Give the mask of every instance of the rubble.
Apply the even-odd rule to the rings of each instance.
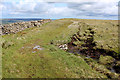
[[[45,19],[41,20],[35,21],[21,22],[13,23],[10,24],[0,25],[0,35],[11,34],[12,33],[16,33],[23,30],[27,28],[38,27],[40,27],[42,24],[47,23],[53,21],[50,19]]]

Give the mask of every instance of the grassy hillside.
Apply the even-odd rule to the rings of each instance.
[[[71,19],[59,19],[45,24],[39,28],[37,27],[27,29],[16,34],[7,35],[3,35],[1,40],[3,44],[2,53],[2,68],[3,74],[2,72],[2,77],[7,78],[105,78],[109,77],[106,74],[102,73],[91,67],[84,59],[84,57],[75,55],[60,49],[56,46],[54,44],[50,44],[53,42],[57,44],[58,43],[66,43],[70,42],[71,38],[70,37],[75,33],[78,31],[78,27],[81,26],[76,22],[80,22],[92,25],[96,25],[95,26],[97,32],[95,40],[98,42],[98,48],[102,43],[105,49],[109,49],[109,47],[105,44],[110,44],[112,50],[118,53],[118,49],[117,44],[118,46],[117,39],[118,41],[117,35],[118,37],[117,30],[117,21],[101,20],[91,20]],[[104,68],[102,68],[106,70],[108,69]],[[111,40],[114,39],[114,41]],[[108,73],[110,73],[109,70]],[[84,31],[84,26],[83,29]]]

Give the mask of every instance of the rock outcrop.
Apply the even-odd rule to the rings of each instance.
[[[27,28],[38,27],[40,27],[42,24],[47,23],[53,21],[50,19],[44,19],[42,20],[34,21],[22,22],[12,23],[10,24],[0,25],[0,35],[2,35],[14,33],[21,31]]]

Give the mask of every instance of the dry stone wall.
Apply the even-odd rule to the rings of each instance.
[[[0,35],[2,35],[14,33],[21,31],[27,28],[38,27],[40,27],[42,24],[47,23],[53,21],[50,19],[44,19],[42,20],[33,21],[23,22],[12,23],[10,24],[0,25]]]

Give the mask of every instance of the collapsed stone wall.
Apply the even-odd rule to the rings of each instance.
[[[33,21],[21,22],[12,23],[10,24],[0,25],[0,35],[2,35],[14,33],[21,31],[27,28],[38,27],[40,27],[42,24],[47,23],[53,21],[50,19],[44,19],[42,20]]]

